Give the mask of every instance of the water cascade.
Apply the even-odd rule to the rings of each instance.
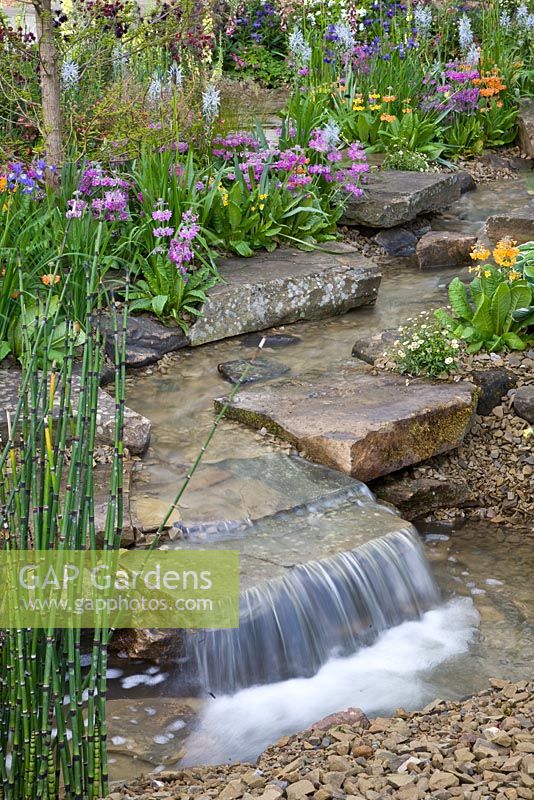
[[[420,619],[424,613],[439,603],[439,593],[414,529],[404,528],[328,558],[297,565],[281,576],[241,593],[240,627],[236,629],[196,632],[187,637],[187,647],[198,672],[200,686],[214,695],[233,692],[248,686],[314,675],[330,658],[350,655],[362,647],[372,645],[381,633],[405,621]]]

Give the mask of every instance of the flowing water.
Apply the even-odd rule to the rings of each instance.
[[[181,506],[183,538],[170,546],[239,548],[242,566],[241,629],[187,634],[180,661],[163,667],[117,659],[110,677],[110,766],[114,777],[130,776],[136,771],[186,764],[254,758],[270,743],[344,707],[357,705],[370,715],[420,707],[436,697],[460,698],[484,687],[491,676],[520,679],[530,674],[534,656],[533,531],[507,532],[487,523],[454,530],[421,530],[423,549],[415,533],[392,512],[375,502],[366,487],[351,478],[301,460],[290,449],[235,423],[224,421]],[[129,380],[128,405],[153,419],[153,442],[135,486],[134,497],[168,502],[207,434],[213,418],[213,399],[229,391],[216,365],[253,354],[250,337],[242,337],[175,354],[161,371],[155,369]],[[453,273],[387,269],[375,308],[358,310],[337,319],[293,325],[282,332],[298,337],[294,346],[264,351],[264,355],[294,372],[330,366],[333,361],[349,357],[355,339],[398,324],[422,310],[442,304]],[[488,213],[520,204],[526,186],[508,182],[499,196],[469,195],[455,206],[455,213],[476,229]]]

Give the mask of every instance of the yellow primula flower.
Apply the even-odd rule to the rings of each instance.
[[[498,265],[502,267],[513,267],[519,255],[519,249],[516,242],[509,237],[506,237],[498,242],[493,252],[493,258]]]
[[[376,100],[381,98],[380,94],[369,94],[368,97],[369,100]]]
[[[490,251],[481,244],[476,244],[473,248],[470,254],[471,259],[476,260],[487,260],[490,255]]]
[[[491,277],[491,270],[485,270],[484,273],[485,277],[487,278]]]
[[[381,104],[374,104],[369,106],[369,110],[373,111],[380,110],[382,106]]]
[[[354,104],[353,107],[353,111],[361,111],[365,110],[365,107],[363,105],[359,104]]]
[[[7,180],[5,176],[0,176],[0,192],[5,190],[7,185]]]
[[[522,273],[519,272],[514,269],[511,269],[508,275],[509,280],[512,281],[518,280],[522,278]]]

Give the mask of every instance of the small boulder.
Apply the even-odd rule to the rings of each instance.
[[[523,154],[530,158],[534,158],[534,100],[530,99],[524,99],[521,104],[518,120],[518,129],[517,144]]]
[[[409,257],[415,255],[417,242],[417,237],[411,232],[403,228],[394,228],[381,231],[374,237],[376,242],[384,249],[389,256],[398,257]]]
[[[400,512],[403,518],[412,521],[439,509],[470,507],[474,504],[474,498],[467,484],[453,481],[442,481],[432,478],[423,478],[399,477],[395,474],[373,482],[370,487],[379,500],[387,502],[395,506]]]
[[[487,218],[484,231],[486,237],[490,242],[494,244],[505,236],[509,236],[519,244],[534,240],[534,200],[521,207],[514,209],[508,213],[493,215]]]
[[[534,386],[523,386],[516,391],[513,402],[514,410],[516,414],[524,419],[531,424],[534,424]]]
[[[149,315],[141,315],[139,316],[129,316],[127,320],[126,339],[126,366],[139,368],[155,363],[167,353],[175,351],[188,345],[188,339],[182,330],[175,325],[165,325]],[[106,344],[106,353],[110,359],[114,359],[113,326],[111,316],[103,315],[100,324],[105,336]],[[123,319],[119,318],[120,325]]]
[[[377,359],[381,357],[386,351],[392,347],[394,343],[399,337],[399,332],[394,329],[387,329],[378,334],[365,338],[357,339],[352,349],[352,356],[373,365]]]
[[[347,709],[327,716],[309,726],[308,730],[327,730],[336,726],[347,725],[361,727],[365,729],[369,728],[370,723],[367,717],[361,709],[352,707]]]
[[[240,359],[218,364],[218,370],[221,375],[232,384],[238,384],[240,381],[245,384],[275,379],[289,372],[290,368],[286,365],[270,359],[259,357],[253,360]]]
[[[513,372],[505,368],[498,367],[486,370],[477,370],[472,373],[471,379],[475,385],[479,387],[480,391],[477,407],[477,412],[479,415],[486,416],[490,414],[494,408],[500,404],[502,399],[507,393],[512,388],[516,385],[517,379]]]
[[[454,786],[458,786],[460,782],[459,778],[455,775],[449,772],[437,770],[430,776],[429,783],[429,789],[432,791],[444,789],[447,789]]]
[[[446,231],[431,231],[423,236],[418,242],[416,250],[420,270],[426,270],[436,268],[455,268],[463,266],[469,262],[471,249],[476,243],[476,237],[472,235]]]

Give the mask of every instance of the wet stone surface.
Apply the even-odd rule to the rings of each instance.
[[[218,365],[218,370],[224,378],[233,384],[242,383],[247,384],[271,380],[278,378],[290,371],[289,367],[276,361],[260,357],[253,360],[236,360],[223,363]]]

